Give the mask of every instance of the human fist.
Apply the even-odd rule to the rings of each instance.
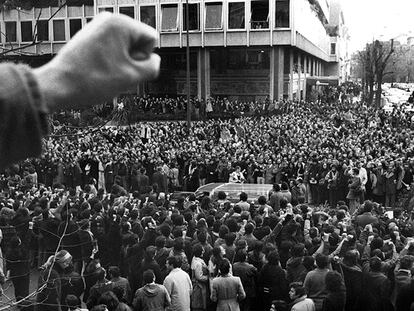
[[[92,105],[112,98],[120,93],[136,86],[138,82],[150,80],[156,78],[159,72],[160,62],[160,57],[152,52],[156,43],[157,33],[153,28],[124,15],[116,15],[106,12],[98,15],[80,31],[75,35],[49,63],[44,66],[34,70],[40,89],[43,94],[50,110],[74,108],[84,105]]]

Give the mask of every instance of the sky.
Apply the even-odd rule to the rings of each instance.
[[[407,35],[411,32],[411,36],[414,36],[414,0],[341,0],[345,18],[345,22],[349,29],[350,35],[350,47],[351,53],[364,47],[367,42],[372,42],[373,39],[385,40],[389,40],[402,34]]]

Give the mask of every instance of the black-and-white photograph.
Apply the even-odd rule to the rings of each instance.
[[[159,0],[0,0],[0,311],[414,311],[414,35],[414,0]]]

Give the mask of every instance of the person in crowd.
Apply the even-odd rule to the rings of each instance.
[[[240,278],[246,295],[246,298],[240,302],[240,307],[241,311],[246,311],[251,310],[253,306],[257,305],[256,296],[256,287],[258,271],[256,267],[251,264],[247,262],[247,253],[246,249],[239,249],[236,254],[236,261],[233,266],[233,275]]]
[[[363,279],[363,285],[364,283],[362,298],[362,305],[365,310],[393,310],[393,307],[391,303],[391,296],[392,292],[391,287],[391,282],[389,278],[382,272],[383,268],[382,267],[383,262],[378,256],[374,256],[369,259],[369,272],[365,272]]]
[[[191,300],[190,299],[193,289],[191,280],[188,274],[181,269],[182,264],[182,260],[180,256],[170,256],[167,260],[166,266],[169,271],[169,273],[164,281],[164,285],[171,299],[171,305],[169,306],[169,310],[174,311],[190,311]]]
[[[110,282],[112,282],[114,288],[119,286],[120,287],[124,290],[123,300],[129,302],[131,298],[131,288],[128,279],[125,278],[120,275],[120,271],[119,267],[115,266],[111,266],[110,268],[109,266],[108,273],[110,278]]]
[[[47,261],[43,266],[39,278],[39,287],[36,299],[36,303],[39,310],[53,310],[60,311],[60,305],[64,303],[66,297],[61,297],[62,289],[61,280],[67,267],[71,264],[72,258],[71,254],[65,250],[61,250],[54,255],[50,256]]]
[[[191,267],[192,281],[193,290],[191,298],[191,306],[192,310],[206,310],[207,306],[208,290],[208,283],[209,277],[208,268],[203,258],[204,250],[202,246],[199,244],[193,246],[193,258],[191,263]]]
[[[341,274],[335,271],[329,271],[325,277],[325,281],[326,289],[328,293],[326,297],[323,302],[322,309],[324,311],[334,311],[336,310],[341,311],[345,310],[346,297],[344,283]]]
[[[8,271],[7,275],[9,275],[12,281],[14,289],[14,293],[16,301],[18,301],[25,297],[29,294],[30,276],[30,266],[28,250],[22,243],[18,236],[13,236],[10,241],[8,249],[5,255],[6,257],[6,266]]]
[[[344,281],[346,290],[346,298],[345,309],[346,311],[359,310],[360,306],[363,284],[363,280],[362,269],[358,264],[359,256],[359,252],[355,249],[351,249],[345,252],[342,263],[340,263],[343,274]]]
[[[272,300],[287,300],[288,294],[288,284],[286,278],[285,272],[280,265],[280,259],[279,255],[277,251],[274,250],[269,252],[266,256],[266,262],[259,272],[258,277],[257,283],[258,291],[258,298],[261,305],[261,309],[265,310],[270,309]]]
[[[166,289],[163,285],[157,284],[155,282],[155,276],[152,270],[146,270],[143,274],[143,280],[145,285],[136,291],[132,302],[133,310],[152,311],[162,311],[166,308],[170,306],[171,301],[170,296]]]
[[[329,257],[323,254],[317,253],[315,258],[316,264],[316,268],[312,271],[307,274],[304,281],[304,286],[308,295],[308,297],[312,299],[315,304],[315,310],[322,310],[324,300],[327,296],[327,291],[325,282],[327,273],[329,272],[328,266],[329,262]]]
[[[67,295],[65,301],[69,311],[85,311],[88,309],[81,308],[81,302],[79,298],[77,296],[73,295]]]
[[[246,180],[242,173],[241,168],[240,166],[237,166],[234,171],[230,174],[229,182],[232,183],[244,183],[245,179]]]
[[[315,311],[315,305],[312,299],[307,298],[306,290],[302,283],[298,282],[294,282],[289,285],[290,290],[289,291],[289,296],[292,302],[292,304],[291,311]]]
[[[97,275],[97,279],[96,284],[91,287],[88,299],[86,303],[86,304],[89,310],[90,309],[99,304],[99,299],[103,293],[110,291],[112,291],[113,287],[113,283],[106,278],[106,272],[105,268],[100,267],[96,273]]]
[[[239,302],[245,299],[246,295],[243,286],[239,277],[233,276],[230,273],[230,267],[231,265],[228,259],[224,259],[220,264],[219,269],[220,276],[214,279],[212,283],[211,300],[217,302],[217,306],[216,310],[219,311],[229,310],[232,311],[240,311]]]
[[[107,291],[103,293],[99,297],[98,301],[98,305],[104,305],[107,307],[108,311],[132,311],[132,309],[127,305],[119,301],[119,300],[113,291]]]
[[[362,191],[362,185],[361,180],[359,176],[359,169],[357,168],[352,168],[350,172],[350,174],[351,178],[350,178],[348,186],[349,190],[347,196],[348,201],[349,199],[349,203],[350,213],[352,214],[358,209],[359,205],[360,198]]]

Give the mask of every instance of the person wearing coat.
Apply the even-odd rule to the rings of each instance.
[[[342,270],[345,285],[346,289],[346,294],[345,311],[355,311],[360,310],[361,295],[362,291],[362,286],[363,276],[361,267],[357,265],[358,261],[359,254],[357,250],[348,250],[345,254],[343,261],[340,265]]]
[[[385,185],[385,172],[382,166],[382,164],[379,164],[377,168],[374,171],[376,177],[376,181],[374,185],[374,182],[372,186],[373,188],[372,192],[373,194],[373,200],[376,202],[380,203],[384,203]]]
[[[389,166],[384,176],[385,182],[385,207],[395,207],[396,196],[397,190],[397,176],[394,171],[394,168],[391,166]]]
[[[29,254],[27,249],[18,236],[15,236],[11,238],[8,249],[6,255],[7,268],[10,272],[10,278],[12,281],[14,289],[16,301],[18,301],[25,297],[29,294],[30,270]]]
[[[152,175],[152,180],[153,184],[157,184],[159,192],[167,192],[168,188],[168,180],[167,175],[164,174],[162,170],[162,167],[158,167],[156,172]]]
[[[208,275],[208,268],[203,258],[204,251],[203,247],[199,244],[193,246],[193,258],[191,264],[193,291],[191,299],[191,306],[193,311],[198,310],[206,310],[207,306],[207,301]]]
[[[251,264],[247,262],[247,253],[246,249],[239,249],[236,254],[236,258],[237,262],[233,266],[233,275],[240,277],[244,289],[246,294],[246,298],[240,303],[241,311],[247,311],[251,310],[251,306],[255,306],[257,304],[256,297],[256,283],[258,271],[256,267]]]
[[[350,213],[353,214],[358,208],[361,192],[361,184],[362,186],[361,180],[359,176],[359,169],[357,168],[352,168],[351,173],[350,171],[351,178],[350,178],[348,186],[349,190],[347,196],[348,201],[349,199],[349,205]]]
[[[228,259],[223,259],[219,267],[220,276],[214,279],[212,285],[212,291],[210,297],[212,301],[217,302],[217,307],[216,311],[240,311],[239,301],[245,299],[246,295],[243,286],[239,277],[235,277],[230,274],[230,267],[231,265]]]
[[[315,305],[312,299],[308,298],[307,299],[306,291],[305,287],[299,282],[294,282],[290,284],[289,298],[293,301],[291,304],[291,311],[314,311],[316,310]]]
[[[149,178],[146,174],[146,169],[142,167],[142,169],[141,167],[139,173],[137,176],[137,181],[140,194],[142,194],[149,193],[150,189],[149,182]]]
[[[35,311],[61,311],[62,297],[62,283],[61,281],[65,273],[65,269],[69,267],[72,261],[72,257],[70,253],[65,250],[61,250],[54,256],[50,256],[46,263],[41,268],[42,270],[39,277],[39,287],[36,302]]]
[[[259,273],[257,282],[259,303],[260,307],[259,310],[269,310],[271,306],[272,300],[287,300],[288,296],[288,284],[286,278],[285,272],[280,265],[280,259],[279,255],[277,251],[272,251],[266,256],[267,262],[262,268]]]

